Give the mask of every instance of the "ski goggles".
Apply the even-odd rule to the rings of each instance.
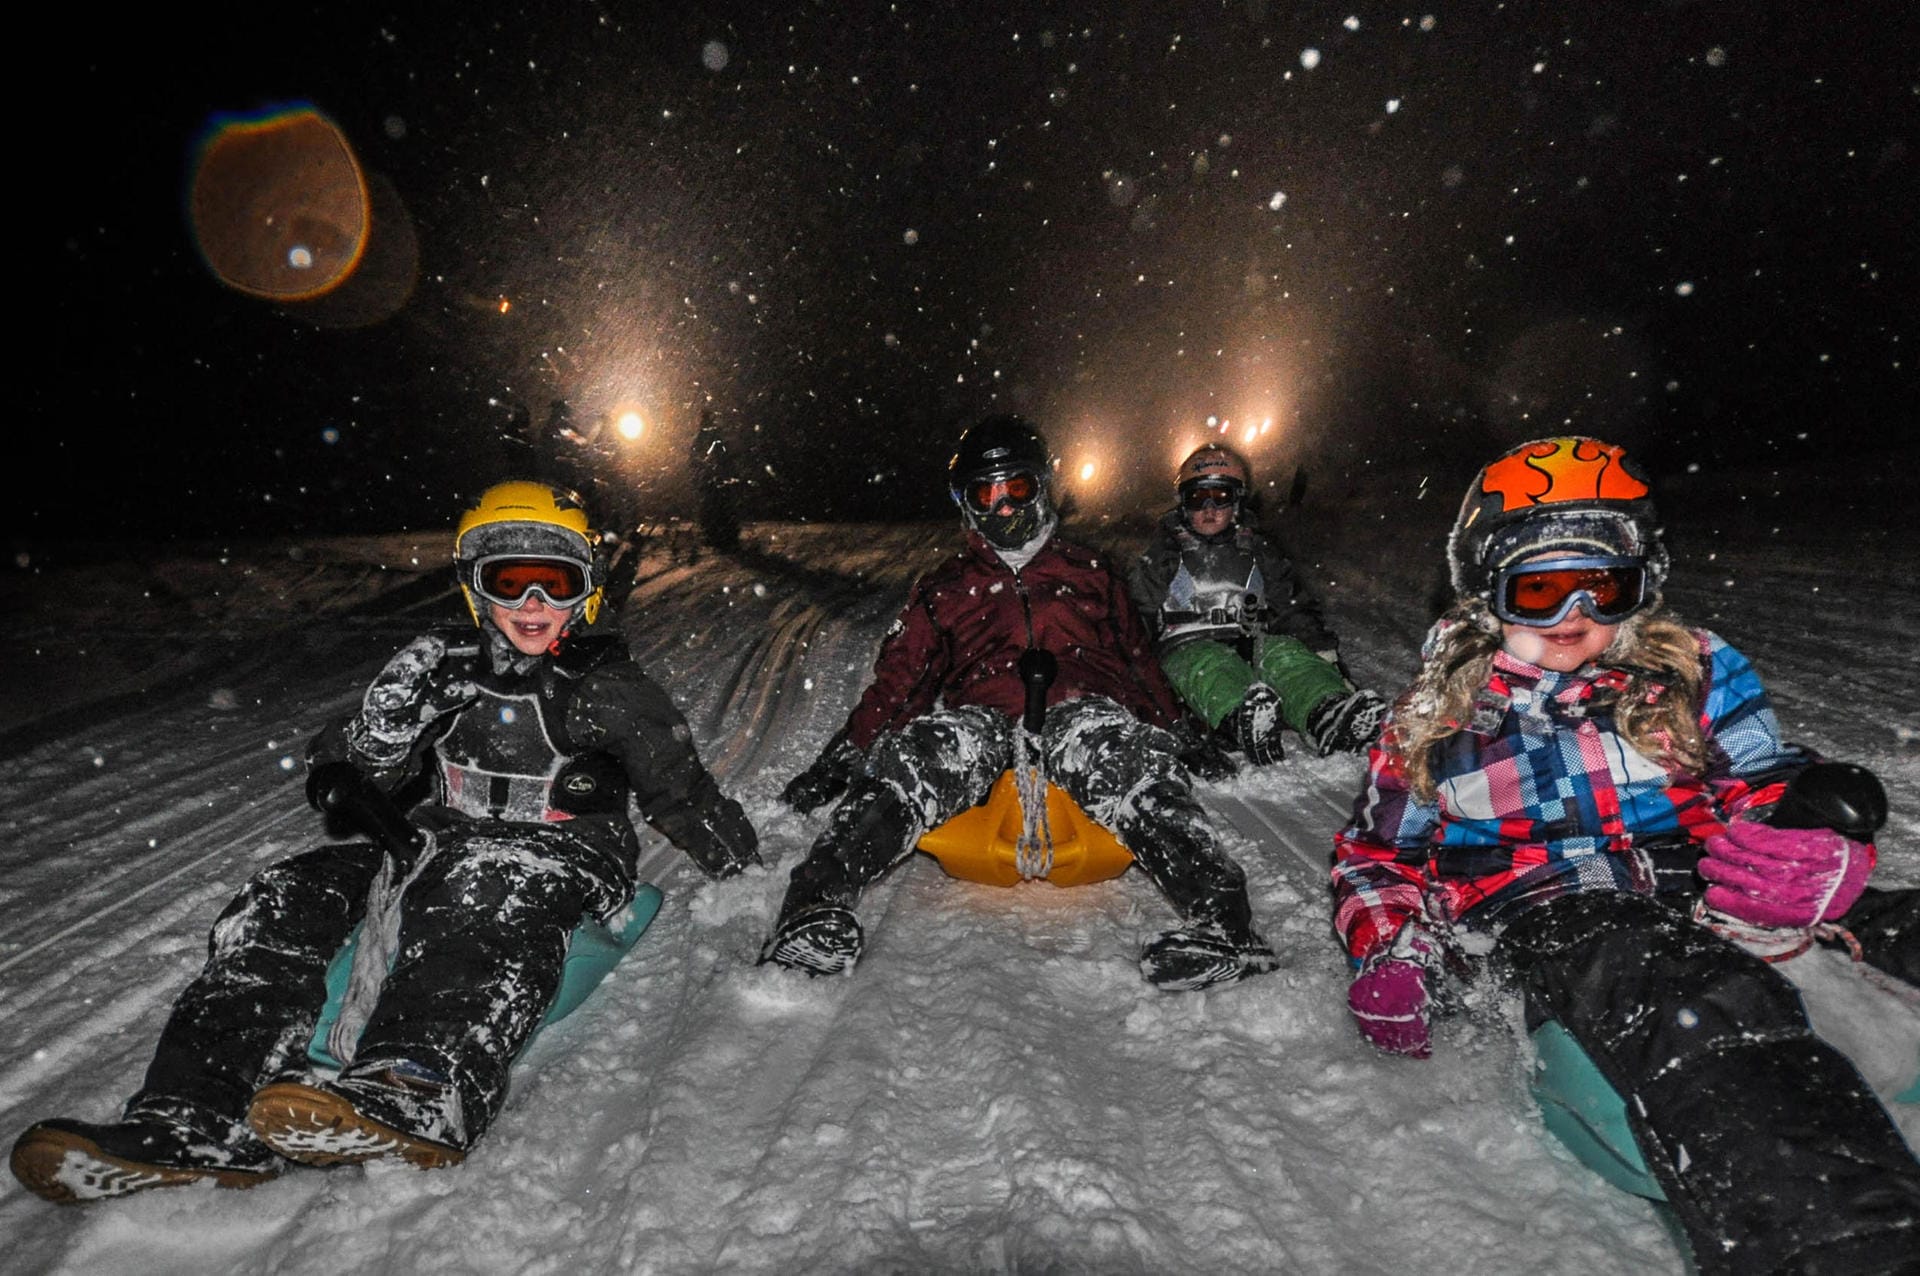
[[[1032,474],[1017,473],[999,478],[985,478],[971,482],[963,490],[963,496],[968,505],[977,512],[989,513],[1004,501],[1017,509],[1031,504],[1039,497],[1041,488],[1040,480]]]
[[[1491,608],[1500,620],[1521,626],[1544,628],[1559,624],[1577,607],[1597,623],[1612,624],[1625,620],[1647,603],[1647,582],[1644,561],[1637,558],[1609,557],[1578,557],[1521,563],[1499,570],[1494,579]]]
[[[584,601],[592,591],[588,568],[577,560],[519,555],[499,555],[480,558],[471,567],[470,580],[473,591],[490,603],[510,609],[520,609],[537,592],[551,608],[570,610]]]
[[[1241,494],[1236,486],[1225,484],[1194,484],[1180,493],[1182,507],[1191,513],[1208,509],[1227,507],[1237,504]]]

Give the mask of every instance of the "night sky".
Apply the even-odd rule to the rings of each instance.
[[[1264,478],[1374,470],[1432,475],[1449,492],[1506,442],[1572,428],[1628,442],[1657,467],[1889,467],[1886,448],[1914,449],[1920,284],[1914,223],[1920,51],[1909,6],[1722,3],[1327,5],[1235,0],[1219,4],[277,5],[221,19],[106,18],[77,7],[38,48],[60,90],[26,138],[25,287],[14,289],[26,413],[12,434],[25,483],[6,530],[19,544],[82,536],[321,533],[445,525],[472,491],[524,465],[559,415],[604,443],[593,477],[630,495],[639,517],[688,512],[687,450],[703,410],[713,413],[750,480],[748,517],[913,517],[942,510],[941,470],[959,428],[985,411],[1022,411],[1047,429],[1088,506],[1159,500],[1177,455],[1209,434],[1245,444]],[[308,102],[344,132],[376,190],[376,235],[418,258],[382,315],[334,301],[281,307],[222,286],[196,251],[185,192],[212,118]],[[630,409],[647,422],[637,441],[604,425]]]

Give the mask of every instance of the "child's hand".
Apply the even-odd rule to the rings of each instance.
[[[1854,841],[1830,829],[1777,828],[1757,821],[1730,824],[1725,834],[1708,839],[1697,871],[1711,885],[1703,896],[1707,907],[1734,919],[1768,927],[1800,929],[1842,916],[1858,899],[1876,862],[1876,852],[1872,844]]]
[[[1392,945],[1369,958],[1349,988],[1349,1006],[1362,1036],[1381,1051],[1423,1059],[1432,1055],[1426,973],[1438,947],[1423,927],[1410,923],[1402,929]]]

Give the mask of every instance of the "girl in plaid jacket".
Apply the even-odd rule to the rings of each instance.
[[[1624,1098],[1633,1135],[1706,1271],[1891,1271],[1920,1247],[1920,1167],[1854,1066],[1810,1029],[1795,988],[1757,950],[1776,961],[1847,928],[1868,959],[1911,979],[1920,925],[1917,893],[1865,891],[1875,857],[1870,827],[1777,827],[1789,783],[1820,760],[1785,742],[1752,664],[1716,635],[1684,626],[1658,604],[1668,564],[1647,485],[1624,450],[1587,437],[1525,443],[1487,466],[1470,489],[1448,544],[1457,603],[1429,635],[1420,671],[1389,716],[1350,824],[1335,838],[1334,925],[1357,972],[1348,999],[1362,1036],[1382,1051],[1424,1059],[1431,1053],[1428,983],[1487,962],[1523,994],[1529,1029],[1556,1020]]]

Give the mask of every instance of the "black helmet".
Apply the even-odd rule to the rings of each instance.
[[[985,418],[964,432],[948,465],[949,490],[958,502],[966,485],[977,480],[999,478],[1018,473],[1032,474],[1044,483],[1050,475],[1050,454],[1045,440],[1037,428],[1023,418],[1013,415],[998,415]]]
[[[1657,592],[1667,576],[1669,561],[1646,473],[1623,448],[1588,436],[1564,436],[1531,441],[1511,448],[1481,470],[1467,492],[1448,542],[1453,589],[1462,596],[1489,598],[1498,571],[1542,552],[1556,549],[1643,559],[1650,591]]]

